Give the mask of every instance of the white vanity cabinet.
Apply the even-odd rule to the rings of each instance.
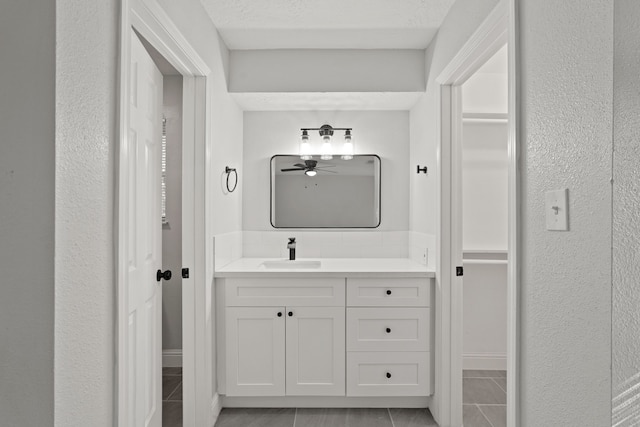
[[[251,279],[240,278],[224,280],[225,318],[226,394],[230,396],[345,396],[345,300],[344,279],[297,279],[279,278]]]
[[[429,280],[418,278],[347,278],[347,396],[425,396],[431,394],[431,322],[430,301],[431,289]]]
[[[397,399],[394,404],[423,407],[432,393],[432,353],[433,341],[431,301],[434,283],[430,276],[402,274],[357,272],[295,273],[260,273],[252,271],[244,276],[240,273],[216,278],[216,292],[218,391],[224,398],[225,404],[241,406],[344,406],[387,407],[389,398]]]

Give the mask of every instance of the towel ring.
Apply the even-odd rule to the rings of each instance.
[[[228,192],[231,193],[235,190],[237,186],[238,180],[237,172],[235,168],[231,168],[227,166],[225,168],[225,173],[227,173],[226,183],[226,187]],[[233,184],[233,188],[230,188],[230,184],[229,180],[231,175],[231,173],[233,173],[235,177],[234,183]]]

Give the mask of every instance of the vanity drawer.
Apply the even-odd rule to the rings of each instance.
[[[430,340],[430,313],[429,308],[347,308],[347,351],[428,351]]]
[[[225,306],[345,306],[345,278],[231,278],[227,278],[225,282]]]
[[[430,352],[348,352],[347,357],[347,396],[426,396],[431,394],[430,387]]]
[[[430,279],[424,278],[347,278],[347,305],[352,306],[403,306],[426,307],[430,305]]]

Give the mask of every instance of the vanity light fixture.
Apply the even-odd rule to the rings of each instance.
[[[307,130],[303,130],[301,138],[300,149],[300,158],[303,160],[308,160],[312,158],[311,153],[311,147],[309,141],[309,137],[308,132]]]
[[[333,158],[333,150],[331,140],[335,130],[345,131],[344,142],[341,152],[341,158],[345,160],[352,159],[354,154],[354,147],[351,132],[353,128],[334,128],[327,123],[319,128],[301,128],[302,133],[300,145],[300,158],[303,160],[308,160],[312,158],[311,153],[311,147],[309,141],[308,131],[317,130],[322,138],[322,145],[320,151],[320,158],[323,160],[329,160]]]

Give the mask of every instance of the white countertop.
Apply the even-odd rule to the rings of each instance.
[[[320,267],[314,268],[265,268],[264,261],[285,260],[281,258],[241,258],[215,271],[214,277],[314,277],[425,277],[430,278],[435,277],[435,272],[424,265],[406,258],[317,258],[311,259],[301,258],[297,261],[306,261],[311,260],[320,261]]]

